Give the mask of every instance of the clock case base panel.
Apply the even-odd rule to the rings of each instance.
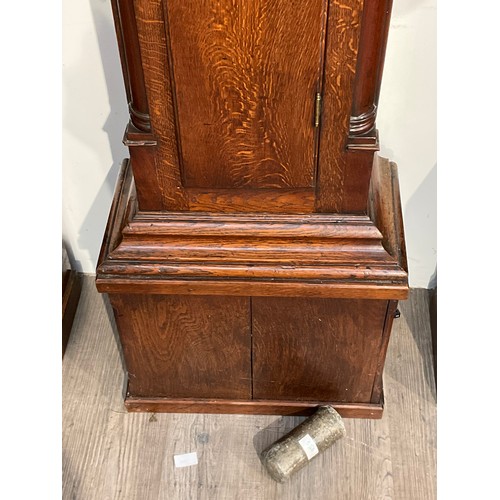
[[[127,159],[123,164],[101,251],[96,280],[98,291],[107,293],[113,307],[129,377],[125,406],[130,411],[276,414],[310,414],[318,404],[333,404],[344,417],[381,418],[383,407],[382,372],[397,300],[406,299],[408,291],[406,258],[396,165],[375,155],[367,215],[331,214],[214,214],[199,212],[138,212],[132,170]]]
[[[237,400],[213,400],[207,399],[191,400],[164,398],[144,398],[127,395],[125,399],[125,406],[128,412],[180,413],[236,414],[262,415],[305,416],[311,415],[316,411],[318,406],[327,404],[332,405],[343,418],[358,418],[379,419],[383,417],[384,401],[382,390],[380,401],[374,404],[337,403],[330,401],[311,401],[305,402],[277,400],[273,401],[249,400],[245,401]]]

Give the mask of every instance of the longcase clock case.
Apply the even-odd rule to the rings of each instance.
[[[396,165],[377,156],[378,138],[375,122],[391,5],[390,0],[112,0],[130,116],[123,139],[131,154],[123,163],[107,225],[97,271],[97,289],[110,295],[129,379],[125,402],[128,411],[148,411],[309,414],[321,403],[332,403],[343,416],[380,418],[383,408],[382,372],[397,301],[408,296],[407,270]]]

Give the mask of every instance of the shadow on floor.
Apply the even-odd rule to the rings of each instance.
[[[430,295],[428,289],[421,288],[411,289],[409,298],[405,301],[401,301],[398,306],[403,317],[394,321],[405,321],[416,345],[419,351],[421,359],[432,359],[432,347],[431,324],[429,309]],[[429,388],[435,402],[437,397],[436,384],[436,380],[434,372],[433,364],[423,362],[423,369],[425,382]],[[394,327],[398,327],[395,322]]]

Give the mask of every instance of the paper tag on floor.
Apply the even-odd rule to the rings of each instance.
[[[178,455],[174,455],[174,459],[175,467],[178,468],[190,466],[198,464],[197,453],[198,452],[193,452],[191,453],[182,454]]]
[[[311,459],[319,453],[319,450],[313,438],[308,434],[305,435],[305,436],[298,441],[300,445],[306,454],[308,459],[310,460]]]

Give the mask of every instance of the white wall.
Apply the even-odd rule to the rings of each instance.
[[[437,136],[436,111],[436,0],[394,0],[377,122],[381,143],[380,154],[396,162],[398,166],[411,286],[417,287],[435,286],[436,256],[436,204]]]
[[[63,239],[66,243],[74,265],[80,270],[87,273],[94,273],[121,160],[127,156],[127,150],[122,144],[123,133],[128,120],[128,111],[112,17],[110,0],[93,0],[78,2],[64,0],[63,5],[63,204]]]
[[[75,266],[86,274],[94,272],[119,167],[128,150],[120,144],[128,118],[126,101],[109,0],[91,0],[87,3],[63,1],[63,236]],[[412,287],[427,287],[433,279],[436,265],[436,0],[394,0],[393,12],[377,123],[381,140],[381,154],[398,163],[411,283]]]

